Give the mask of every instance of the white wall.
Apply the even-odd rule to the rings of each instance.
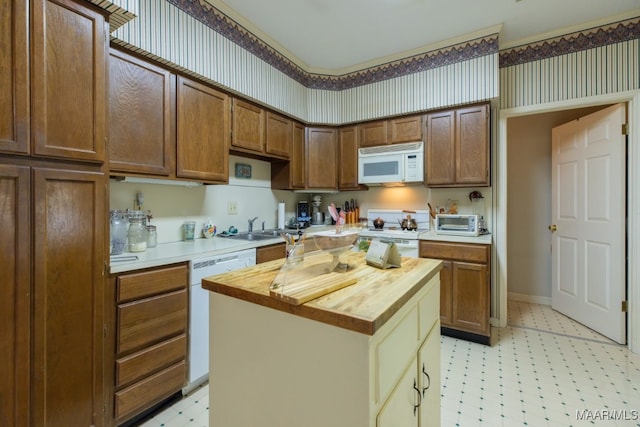
[[[247,230],[248,218],[259,217],[254,226],[259,228],[263,220],[266,228],[274,228],[277,224],[277,206],[279,201],[284,200],[288,217],[294,215],[296,194],[288,191],[271,190],[270,185],[270,163],[252,159],[230,156],[230,176],[229,185],[207,185],[192,187],[161,184],[110,182],[110,209],[133,209],[136,192],[144,193],[144,210],[151,210],[154,218],[150,222],[158,227],[158,243],[174,242],[182,239],[182,223],[187,220],[195,220],[198,236],[204,222],[211,219],[221,232],[233,225],[242,230]],[[252,179],[235,178],[235,162],[252,165]],[[238,203],[238,213],[234,215],[227,215],[227,207],[230,200]]]
[[[605,107],[595,107],[516,117],[508,119],[507,144],[508,180],[507,212],[508,290],[510,296],[535,302],[550,304],[551,292],[551,235],[548,229],[551,219],[551,128]]]
[[[314,193],[303,193],[270,189],[270,163],[231,155],[229,162],[230,177],[228,185],[212,185],[187,187],[178,185],[118,182],[110,181],[110,209],[133,209],[137,192],[144,193],[144,210],[151,210],[153,218],[150,222],[158,227],[158,244],[182,240],[182,223],[187,220],[195,220],[199,238],[203,223],[210,218],[221,232],[233,225],[242,231],[247,229],[249,218],[259,217],[254,226],[259,229],[263,220],[266,228],[275,228],[277,224],[277,206],[279,201],[285,201],[287,220],[295,215],[297,201],[304,200],[311,202]],[[492,188],[435,189],[431,190],[421,185],[402,187],[372,187],[366,191],[322,193],[322,209],[326,216],[327,206],[332,202],[339,206],[352,198],[358,200],[361,211],[361,216],[365,216],[368,209],[428,209],[427,201],[434,206],[447,206],[449,199],[456,200],[460,213],[474,213],[467,195],[474,190],[480,191],[485,198],[483,205],[487,224],[491,224]],[[235,163],[252,165],[252,179],[235,178]],[[238,213],[232,216],[226,212],[230,201],[238,202]]]

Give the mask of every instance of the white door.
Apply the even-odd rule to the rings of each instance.
[[[619,104],[552,129],[552,227],[556,228],[552,235],[552,307],[592,329],[620,343],[625,343],[625,315],[621,310],[621,303],[625,298],[625,138],[621,130],[626,116],[625,105]]]

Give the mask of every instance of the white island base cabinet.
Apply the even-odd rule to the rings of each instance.
[[[440,426],[440,369],[439,278],[437,274],[372,335],[352,331],[214,292],[210,296],[210,427],[244,426],[267,427],[371,427]]]

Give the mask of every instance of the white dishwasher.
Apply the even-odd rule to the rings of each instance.
[[[185,395],[208,380],[209,368],[209,291],[202,289],[201,280],[206,277],[252,266],[256,264],[256,249],[249,249],[211,257],[195,259],[190,262],[190,282],[189,331],[189,372],[188,385],[182,390]]]

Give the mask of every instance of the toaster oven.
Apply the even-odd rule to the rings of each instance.
[[[478,236],[480,231],[479,228],[479,215],[465,215],[443,214],[437,214],[435,221],[435,230],[436,234],[470,236]]]

